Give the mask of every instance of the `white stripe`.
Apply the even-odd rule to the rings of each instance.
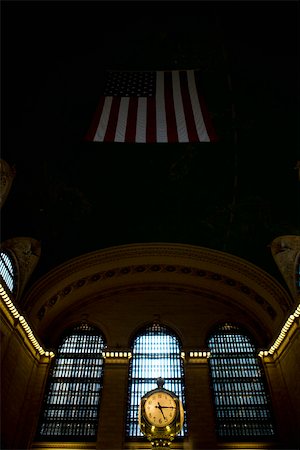
[[[139,97],[138,100],[137,114],[136,135],[136,142],[145,143],[146,141],[146,134],[147,112],[147,98],[145,97]]]
[[[97,130],[94,137],[94,141],[98,141],[103,142],[104,138],[106,132],[112,103],[112,97],[105,97],[105,99]]]
[[[165,109],[164,88],[164,72],[159,70],[156,74],[156,128],[157,142],[168,142],[167,131],[166,113]]]
[[[205,125],[198,96],[197,89],[195,81],[194,72],[193,70],[188,70],[187,73],[188,80],[188,84],[193,112],[197,131],[198,136],[200,141],[209,142],[210,140]]]
[[[175,112],[176,121],[178,137],[178,142],[189,142],[185,117],[182,99],[180,83],[179,71],[172,71],[172,76],[173,96]]]
[[[118,117],[114,141],[117,142],[125,142],[125,138],[127,122],[128,111],[129,105],[129,101],[130,101],[129,97],[121,97],[121,99],[119,109]]]
[[[107,128],[110,113],[112,102],[112,97],[106,97],[104,103],[102,111],[97,129],[93,140],[96,141],[103,141]]]

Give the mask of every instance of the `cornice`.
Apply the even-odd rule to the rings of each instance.
[[[142,283],[137,289],[140,291],[147,290],[166,290],[171,291],[173,285],[176,292],[189,293],[203,293],[208,291],[193,282],[193,277],[215,283],[215,292],[223,291],[221,284],[228,286],[244,295],[246,295],[249,301],[253,301],[257,304],[274,320],[277,313],[270,303],[252,288],[241,282],[236,279],[227,277],[216,272],[186,266],[161,264],[145,264],[113,268],[107,271],[101,271],[79,279],[65,286],[59,290],[47,301],[42,305],[38,312],[39,321],[43,319],[44,315],[58,303],[64,301],[66,297],[90,284],[98,284],[99,288],[96,295],[98,299],[105,297],[108,291],[105,287],[105,282],[114,278],[126,277],[126,283],[130,282],[129,277],[138,274],[152,273],[159,274],[170,273],[178,275],[176,276],[185,275],[186,286],[181,283],[180,287],[173,282],[171,286],[169,285],[156,282],[154,285]],[[122,286],[118,285],[112,289],[115,295],[129,291],[122,282]],[[289,309],[285,303],[280,303],[281,309],[285,312]],[[133,281],[131,290],[134,291],[137,283]],[[224,292],[221,297],[225,298]]]
[[[277,281],[267,273],[253,264],[235,256],[216,250],[184,244],[154,243],[135,244],[112,247],[86,254],[68,261],[54,269],[36,282],[23,300],[23,304],[26,311],[34,314],[31,319],[41,321],[46,313],[68,296],[79,295],[84,299],[86,288],[96,291],[99,295],[108,288],[111,283],[116,283],[120,285],[150,282],[154,283],[161,282],[172,284],[176,274],[176,281],[199,290],[199,284],[209,284],[212,291],[224,291],[225,287],[232,289],[237,294],[241,294],[257,304],[274,320],[280,309],[282,317],[290,310],[293,304],[292,298]]]

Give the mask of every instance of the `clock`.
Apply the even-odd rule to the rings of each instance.
[[[158,427],[164,427],[170,424],[176,417],[178,409],[177,405],[173,397],[170,393],[162,391],[158,391],[151,394],[145,401],[144,405],[145,417],[151,425]]]
[[[167,443],[172,441],[180,431],[182,429],[184,417],[184,413],[182,404],[179,398],[172,392],[163,388],[164,381],[161,377],[157,379],[158,388],[148,392],[141,398],[138,417],[140,428],[142,432],[153,445],[165,446],[161,443]]]

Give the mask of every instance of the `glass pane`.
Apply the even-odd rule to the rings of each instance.
[[[59,347],[56,360],[51,374],[38,433],[40,439],[73,439],[78,440],[92,438],[96,436],[98,420],[98,415],[103,367],[102,350],[104,345],[103,338],[90,326],[83,324],[74,329],[72,333],[64,339],[62,345]]]
[[[157,378],[161,377],[165,380],[164,388],[174,392],[180,399],[184,405],[185,400],[184,395],[184,379],[183,363],[180,355],[181,351],[179,341],[177,337],[163,326],[155,324],[146,328],[143,333],[137,336],[134,342],[132,350],[132,357],[130,362],[129,385],[128,410],[127,417],[127,436],[132,437],[144,436],[139,429],[138,420],[138,410],[141,397],[151,390],[157,388]],[[186,432],[186,420],[180,435],[183,436]]]
[[[15,287],[14,276],[14,271],[13,264],[9,256],[4,252],[0,252],[0,274],[4,281],[7,287],[10,291],[12,293]]]
[[[274,436],[274,429],[271,416],[269,401],[267,397],[263,380],[263,375],[254,347],[249,338],[241,333],[238,328],[232,325],[227,324],[219,328],[221,329],[209,339],[209,345],[211,356],[209,360],[216,415],[218,437],[227,438],[257,438]]]

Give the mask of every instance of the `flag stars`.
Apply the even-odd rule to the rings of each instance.
[[[132,96],[145,97],[154,95],[155,83],[155,72],[110,72],[108,75],[106,86],[104,93],[104,95],[115,96],[122,96],[127,97]]]

